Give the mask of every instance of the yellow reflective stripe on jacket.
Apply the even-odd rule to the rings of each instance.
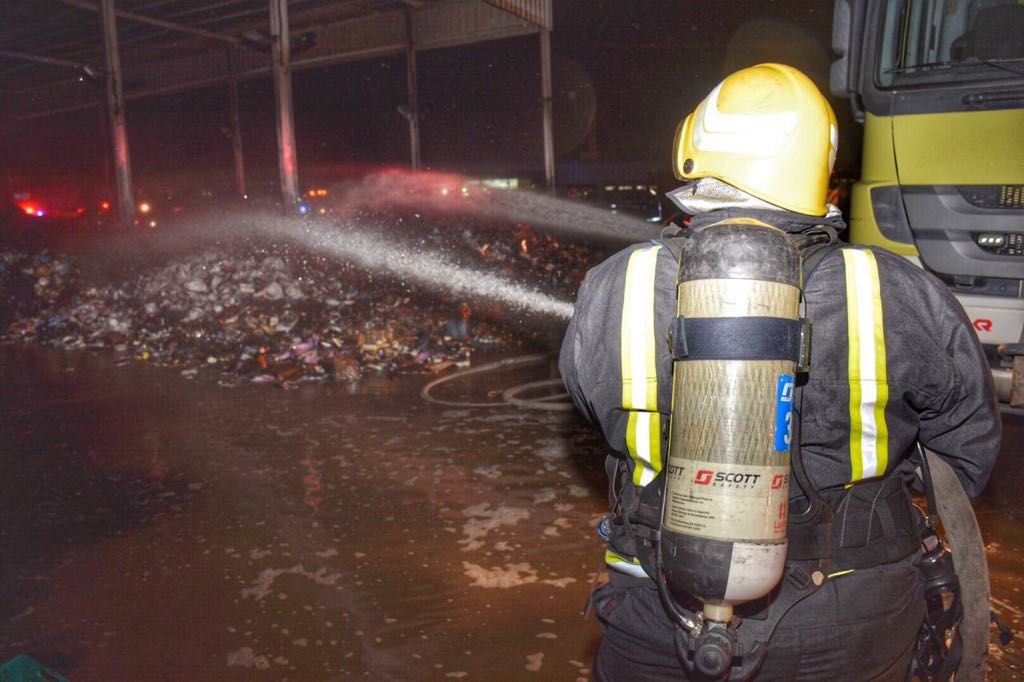
[[[662,248],[659,244],[633,251],[627,264],[621,324],[622,405],[623,409],[657,411],[657,386],[654,325],[654,287],[658,252]]]
[[[661,415],[657,412],[648,412],[630,411],[628,418],[626,436],[627,449],[636,463],[632,477],[634,485],[645,486],[651,481],[662,468],[661,453]]]
[[[605,562],[609,569],[635,577],[644,578],[649,577],[640,564],[639,559],[625,557],[610,550],[606,550],[605,555]]]
[[[879,277],[876,259],[871,250],[843,249],[846,283],[849,348],[848,363],[850,431],[851,482],[884,474],[888,463],[887,443],[888,435],[885,415],[888,393],[884,331]]]
[[[654,317],[655,280],[658,253],[662,247],[657,244],[631,252],[626,270],[621,323],[621,342],[622,408],[629,411],[626,436],[627,450],[634,461],[633,484],[646,485],[661,468],[661,425],[657,402],[658,395]]]

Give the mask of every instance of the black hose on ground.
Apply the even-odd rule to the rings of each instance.
[[[421,398],[429,402],[451,407],[466,408],[481,408],[506,406],[510,404],[521,408],[554,411],[571,411],[576,408],[569,402],[555,402],[568,396],[564,393],[547,395],[536,398],[522,398],[518,395],[527,391],[563,384],[560,379],[551,379],[526,383],[511,387],[502,391],[502,401],[482,402],[471,402],[449,401],[433,397],[430,392],[436,387],[444,383],[477,374],[548,361],[551,356],[544,354],[535,354],[511,358],[489,363],[434,379],[423,387],[420,394]]]

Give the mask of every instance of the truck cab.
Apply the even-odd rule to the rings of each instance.
[[[1024,339],[1024,0],[835,0],[832,44],[839,58],[831,67],[832,94],[849,98],[855,118],[864,125],[861,179],[853,186],[850,201],[850,242],[882,246],[910,259],[945,282],[961,302],[988,353],[1002,400],[1010,392],[1012,357]]]

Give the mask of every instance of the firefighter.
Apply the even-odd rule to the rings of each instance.
[[[679,609],[695,608],[676,592],[666,597],[657,548],[661,488],[669,455],[671,421],[691,422],[672,412],[674,405],[703,405],[722,396],[702,393],[701,383],[687,385],[695,400],[672,396],[673,366],[681,354],[672,335],[679,273],[700,234],[726,225],[757,226],[785,236],[802,258],[802,308],[813,329],[807,372],[798,376],[799,398],[792,458],[805,475],[789,480],[787,567],[809,558],[820,568],[799,592],[787,577],[767,597],[736,607],[740,618],[773,623],[762,660],[745,674],[759,680],[903,680],[910,670],[925,611],[917,562],[921,554],[919,519],[907,490],[920,466],[918,441],[950,464],[968,496],[977,496],[986,484],[1000,446],[1001,426],[986,358],[960,306],[942,283],[905,259],[880,248],[839,245],[837,235],[845,228],[839,210],[825,201],[839,137],[833,111],[814,83],[798,70],[780,64],[760,64],[727,76],[678,127],[672,155],[675,175],[686,183],[668,196],[691,218],[687,230],[666,231],[664,238],[630,246],[588,271],[561,348],[559,365],[566,387],[580,412],[600,428],[614,453],[606,461],[612,509],[597,528],[606,541],[607,582],[593,591],[590,602],[605,632],[593,664],[592,679],[601,681],[702,679],[680,644]],[[819,532],[794,529],[814,500],[822,501]],[[751,387],[732,386],[741,400]],[[757,344],[743,337],[723,344]],[[759,257],[731,254],[738,263]]]

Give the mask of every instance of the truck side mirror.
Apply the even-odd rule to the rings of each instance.
[[[834,5],[832,31],[832,49],[839,58],[831,63],[830,76],[830,88],[833,95],[850,99],[853,116],[856,121],[864,122],[864,111],[857,93],[860,77],[860,45],[852,38],[856,29],[863,26],[865,9],[863,0],[836,0]]]

